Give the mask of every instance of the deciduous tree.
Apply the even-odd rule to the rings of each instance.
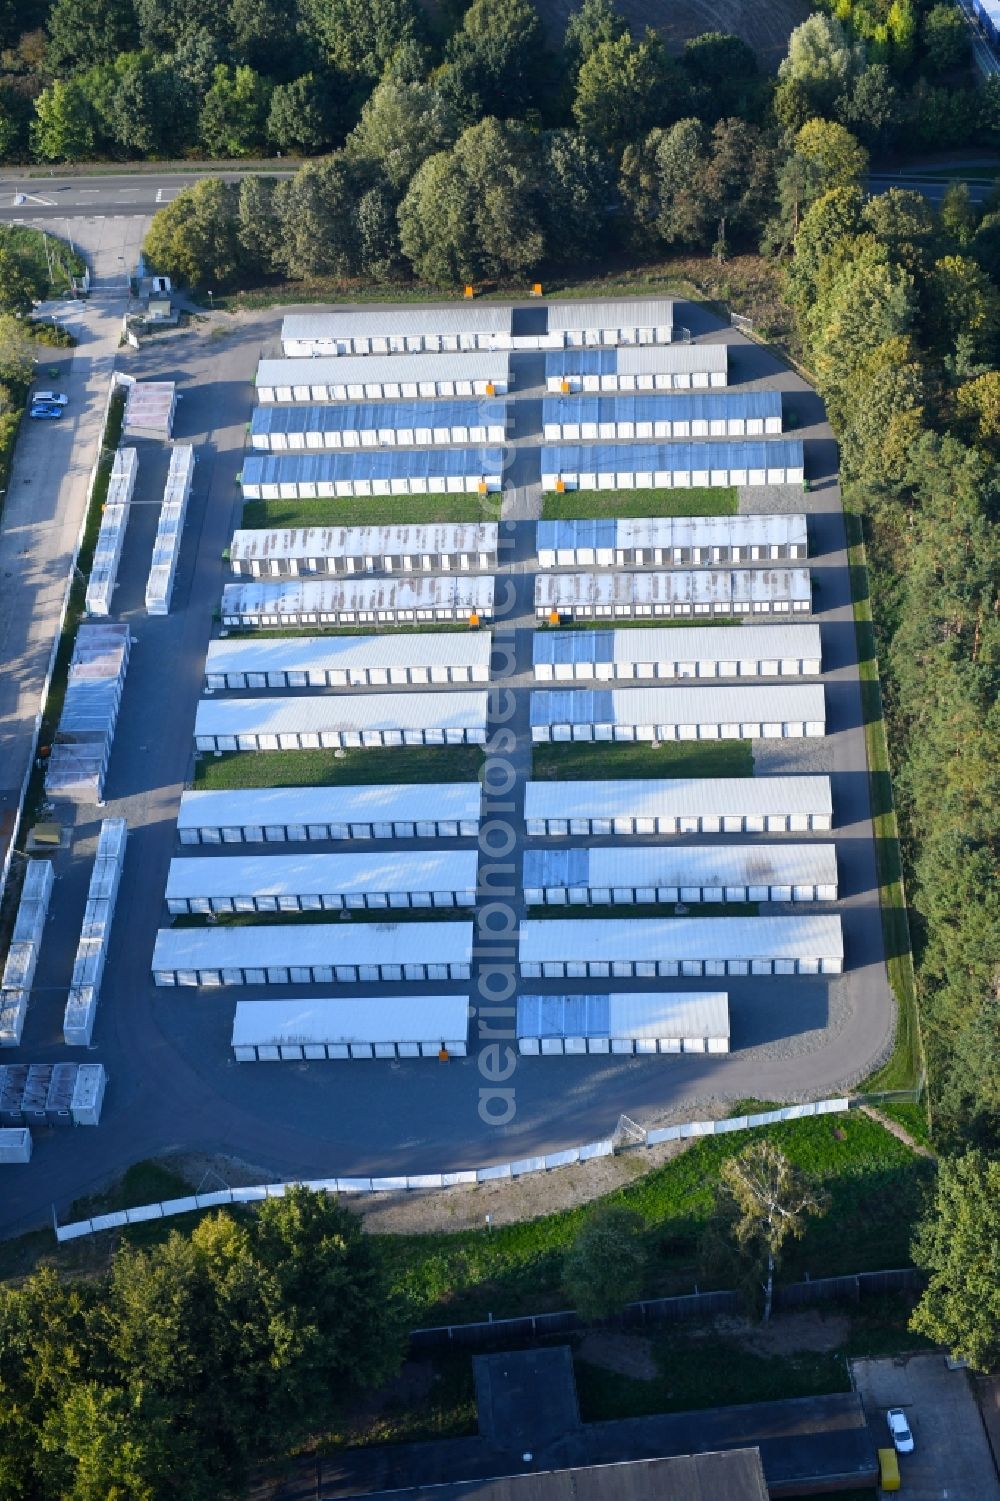
[[[930,1282],[911,1319],[911,1326],[965,1359],[977,1370],[994,1370],[1000,1362],[1000,1163],[975,1150],[960,1157],[940,1162],[934,1203],[920,1227],[912,1248],[915,1262],[929,1273]]]
[[[642,1239],[644,1221],[639,1214],[622,1205],[608,1204],[588,1214],[565,1256],[563,1267],[563,1286],[574,1307],[587,1319],[599,1319],[610,1316],[641,1295],[646,1254]]]
[[[724,1209],[728,1203],[732,1216],[732,1232],[738,1246],[759,1271],[763,1301],[763,1321],[768,1322],[772,1310],[774,1275],[788,1238],[801,1238],[805,1231],[807,1218],[825,1213],[828,1206],[828,1196],[804,1174],[793,1166],[777,1146],[764,1138],[754,1140],[738,1154],[725,1160],[720,1167],[720,1192]]]

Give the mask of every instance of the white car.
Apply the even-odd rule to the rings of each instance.
[[[66,406],[70,400],[65,394],[48,391],[37,391],[32,394],[31,400],[35,404],[43,404],[61,406]]]
[[[914,1451],[914,1440],[905,1415],[902,1409],[896,1408],[887,1410],[886,1416],[888,1428],[896,1451],[900,1453],[909,1453]]]

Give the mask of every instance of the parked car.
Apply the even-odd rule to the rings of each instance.
[[[68,396],[64,394],[50,391],[38,391],[33,393],[32,398],[33,404],[41,405],[42,404],[63,407],[67,405],[69,401]]]
[[[887,1410],[886,1416],[888,1428],[896,1451],[900,1453],[909,1453],[914,1451],[914,1440],[905,1415],[902,1409],[896,1408]]]
[[[31,406],[29,414],[31,418],[41,420],[59,419],[63,416],[64,410],[61,406],[44,403],[36,403]]]

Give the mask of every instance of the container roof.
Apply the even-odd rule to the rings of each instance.
[[[466,1039],[468,1031],[469,996],[424,995],[417,997],[368,996],[361,1000],[342,998],[307,1000],[291,998],[287,1000],[240,1001],[236,1004],[231,1046],[240,1046],[416,1042],[432,1044]]]
[[[331,787],[256,788],[218,791],[187,791],[182,794],[177,823],[179,829],[207,827],[244,827],[252,825],[267,825],[387,822],[415,822],[429,818],[441,821],[479,820],[481,805],[481,788],[478,782],[411,784],[402,783]]]
[[[746,603],[785,601],[811,602],[810,571],[804,567],[781,567],[769,564],[743,570],[713,569],[613,572],[602,568],[578,573],[545,571],[535,575],[535,606],[619,605],[702,604],[727,608]]]
[[[670,960],[694,959],[843,958],[843,940],[839,914],[811,913],[806,915],[738,917],[691,917],[632,919],[560,919],[530,920],[521,924],[520,963],[565,960],[584,962],[645,959]]]
[[[545,353],[545,374],[547,380],[563,377],[606,374],[709,373],[726,373],[728,369],[728,346],[724,344],[697,344],[674,343],[667,345],[624,346],[604,349],[563,349]]]
[[[202,699],[197,707],[195,735],[274,734],[372,730],[472,728],[486,730],[488,691],[426,691],[417,692],[341,693],[331,695],[214,700]],[[399,768],[405,775],[405,762]]]
[[[622,330],[637,328],[672,327],[674,302],[669,299],[616,299],[587,301],[553,301],[547,305],[548,331],[582,331],[594,329]]]
[[[503,465],[503,450],[498,448],[457,448],[453,449],[400,449],[264,454],[250,454],[244,459],[242,475],[244,486],[255,485],[384,480],[395,478],[428,479],[440,477],[473,479],[501,473]]]
[[[673,391],[613,394],[576,394],[548,396],[543,400],[543,424],[606,423],[712,420],[747,418],[762,419],[780,417],[782,413],[781,392],[774,390],[750,391],[732,389],[711,391]]]
[[[835,885],[837,881],[836,851],[833,844],[751,844],[732,845],[690,845],[632,846],[621,844],[599,848],[526,849],[524,856],[523,880],[524,888],[570,887],[574,888],[656,886]]]
[[[361,310],[354,307],[335,309],[319,314],[288,315],[283,319],[281,337],[283,342],[291,340],[384,337],[395,335],[449,334],[466,332],[487,333],[510,333],[513,311],[510,305],[463,302],[441,306],[368,306]]]
[[[252,434],[296,433],[372,432],[401,430],[505,426],[506,405],[504,401],[468,399],[441,399],[437,400],[309,405],[275,405],[259,406],[254,409],[251,427]]]
[[[533,635],[533,664],[584,663],[620,663],[697,662],[820,659],[821,647],[819,626],[814,624],[779,624],[760,626],[703,626],[670,628],[640,627],[621,630],[539,631]]]
[[[269,359],[259,362],[256,378],[257,387],[324,386],[343,386],[373,384],[400,384],[463,381],[506,383],[509,371],[508,352],[480,351],[456,352],[425,352],[410,354]]]
[[[804,513],[730,516],[693,516],[656,518],[590,519],[538,522],[536,535],[538,549],[635,548],[687,549],[692,548],[807,545],[807,525]]]
[[[667,1037],[680,1038],[699,1037],[728,1038],[730,1034],[728,994],[724,991],[698,994],[657,991],[642,993],[536,995],[520,994],[517,1001],[517,1037],[609,1037],[633,1039]]]
[[[525,791],[525,818],[607,818],[707,816],[765,816],[769,814],[832,814],[831,779],[827,776],[794,776],[730,778],[528,781]]]
[[[296,528],[236,530],[229,546],[232,560],[354,557],[361,558],[370,556],[496,552],[498,540],[498,522],[431,523],[356,527],[323,526]]]
[[[387,853],[284,854],[177,857],[171,860],[166,885],[166,899],[214,898],[244,896],[300,896],[344,894],[476,891],[478,852],[474,849],[446,849],[440,852],[393,849]]]
[[[225,638],[210,641],[205,668],[206,673],[253,673],[342,670],[375,667],[412,667],[477,666],[489,668],[492,638],[489,633],[466,630],[373,636],[342,636],[296,637],[256,640],[252,638]]]
[[[494,578],[489,575],[451,573],[443,575],[409,575],[369,576],[360,574],[316,577],[312,578],[300,576],[274,579],[241,579],[223,587],[222,616],[268,614],[297,614],[413,609],[473,609],[492,612],[494,598]]]
[[[235,927],[216,927],[158,930],[151,965],[156,970],[337,965],[432,963],[471,963],[474,924],[470,921],[370,922],[295,924],[253,924]]]
[[[661,471],[665,472],[767,468],[800,468],[804,465],[802,440],[773,438],[720,441],[673,442],[669,444],[623,443],[568,444],[544,446],[541,451],[541,474],[591,472],[627,473]]]
[[[825,697],[822,685],[794,685],[766,683],[723,686],[617,689],[534,689],[531,694],[531,725],[546,725],[555,723],[644,725],[667,724],[707,724],[737,722],[789,722],[825,720]]]

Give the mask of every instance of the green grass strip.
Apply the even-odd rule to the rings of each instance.
[[[884,722],[869,589],[869,580],[861,515],[845,494],[844,511],[849,543],[849,561],[868,766],[877,874],[888,976],[897,1004],[897,1030],[894,1050],[888,1061],[865,1081],[863,1087],[871,1092],[918,1088],[926,1074],[895,809],[893,801],[889,754]]]
[[[429,524],[443,522],[472,522],[498,519],[501,497],[497,495],[482,497],[471,494],[428,494],[340,498],[334,497],[314,499],[249,500],[244,503],[241,526],[248,529],[270,529],[294,527],[355,526],[395,524]]]
[[[193,786],[200,790],[220,790],[279,787],[365,785],[398,782],[428,783],[479,780],[484,754],[479,746],[461,745],[456,746],[349,749],[339,755],[331,749],[304,749],[267,752],[232,752],[218,757],[203,754],[196,762]]]
[[[673,778],[696,778],[749,777],[753,775],[753,756],[750,742],[742,740],[708,742],[668,741],[655,749],[647,743],[623,742],[574,742],[533,745],[533,776],[539,780],[620,779],[668,777]]]
[[[578,490],[561,493],[548,492],[543,495],[542,520],[564,520],[597,518],[662,517],[697,515],[736,515],[738,510],[738,493],[736,487],[679,489]]]

